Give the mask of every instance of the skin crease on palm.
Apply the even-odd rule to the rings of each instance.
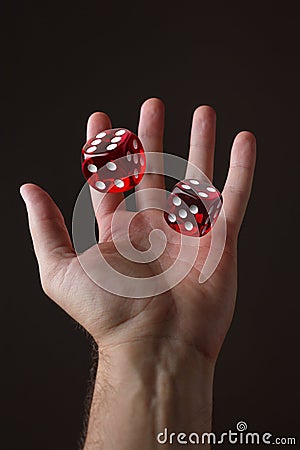
[[[203,354],[208,359],[215,361],[232,320],[237,292],[237,238],[250,194],[255,162],[255,152],[256,144],[254,135],[246,130],[236,136],[233,142],[227,179],[222,193],[226,218],[227,235],[224,253],[213,275],[203,284],[198,283],[199,271],[204,259],[205,249],[209,248],[210,235],[201,238],[203,243],[195,265],[183,281],[169,291],[151,298],[135,299],[116,296],[97,286],[84,272],[75,253],[61,213],[49,195],[38,186],[31,184],[22,185],[21,192],[28,210],[30,229],[39,266],[42,285],[47,295],[85,328],[93,336],[101,351],[138,341],[174,339],[184,342]],[[159,228],[166,234],[168,243],[161,260],[148,264],[128,263],[116,250],[111,238],[110,227],[112,216],[117,206],[123,199],[123,194],[107,194],[101,204],[101,211],[96,213],[99,230],[99,245],[102,253],[111,265],[127,275],[148,277],[164,270],[177,257],[178,235],[166,225],[161,211],[149,210],[140,212],[131,224],[130,233],[133,245],[142,250],[149,247],[148,235],[151,230]],[[216,118],[215,112],[210,106],[200,106],[194,111],[191,130],[189,162],[197,166],[212,180],[213,170]],[[142,104],[137,132],[146,152],[163,152],[164,106],[160,99],[150,98]],[[161,175],[147,174],[137,188],[137,203],[146,206],[152,188],[164,189],[164,181]],[[87,126],[87,138],[94,136],[102,130],[113,127],[109,118],[104,112],[95,112],[90,116]],[[114,230],[114,239],[122,239],[122,220],[118,220],[121,228]],[[97,203],[97,196],[105,195],[91,189],[93,204]],[[193,169],[188,166],[186,178],[191,178]],[[118,214],[132,214],[124,210]]]

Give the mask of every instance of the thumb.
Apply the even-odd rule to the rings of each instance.
[[[71,240],[62,215],[58,207],[47,193],[39,187],[33,184],[26,184],[21,186],[20,193],[26,205],[29,222],[29,226],[35,252],[38,262],[42,281],[48,277],[49,273],[53,275],[60,270],[60,268],[76,255],[72,245]]]

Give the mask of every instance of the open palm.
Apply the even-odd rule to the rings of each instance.
[[[21,192],[28,209],[30,229],[39,266],[42,284],[46,293],[69,314],[90,332],[100,347],[104,348],[146,339],[179,339],[195,347],[210,359],[216,359],[232,318],[236,295],[236,274],[237,270],[236,251],[238,234],[250,193],[255,163],[255,138],[251,132],[240,132],[235,139],[232,149],[227,180],[222,193],[227,224],[227,235],[223,255],[213,275],[203,284],[199,284],[198,279],[210,245],[210,233],[201,239],[201,246],[194,265],[182,281],[174,287],[159,294],[137,299],[112,294],[95,284],[84,270],[74,250],[60,211],[48,194],[36,185],[28,184],[23,186]],[[146,210],[151,203],[154,189],[165,189],[163,176],[155,174],[146,174],[136,190],[137,204],[146,208],[136,216],[130,225],[130,235],[133,246],[140,250],[146,250],[149,246],[149,233],[153,230],[162,229],[167,239],[165,251],[157,260],[144,264],[127,261],[117,250],[111,236],[111,223],[114,212],[124,198],[122,193],[105,195],[91,190],[99,231],[99,247],[104,258],[118,271],[130,277],[151,278],[162,273],[176,260],[180,246],[180,236],[166,225],[161,210]],[[212,181],[215,138],[215,113],[211,107],[201,106],[194,111],[190,142],[189,163],[186,178],[193,177],[193,166],[197,166]],[[160,99],[152,98],[145,102],[141,109],[138,133],[146,152],[163,152],[164,106]],[[87,138],[92,137],[104,129],[112,127],[109,117],[103,113],[95,113],[88,119]],[[133,214],[121,208],[113,238],[122,244],[124,228],[122,224]],[[81,256],[96,273],[101,271],[101,265],[97,259],[96,245]],[[96,205],[101,197],[101,209],[97,210]]]

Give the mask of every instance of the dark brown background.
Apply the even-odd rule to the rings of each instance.
[[[25,209],[17,190],[23,182],[34,182],[45,188],[59,204],[70,228],[73,206],[83,183],[79,155],[85,136],[86,119],[94,110],[103,110],[110,115],[115,126],[125,126],[135,131],[141,102],[151,96],[159,96],[166,104],[165,151],[186,157],[192,112],[199,104],[209,104],[217,110],[217,135],[215,184],[221,188],[226,176],[230,147],[236,132],[247,129],[255,133],[258,144],[258,160],[253,193],[240,236],[239,251],[239,289],[236,313],[217,365],[215,380],[214,430],[218,432],[234,429],[238,420],[246,420],[251,431],[270,432],[275,436],[299,436],[299,349],[298,249],[296,245],[299,222],[298,195],[299,165],[299,15],[265,3],[265,8],[231,7],[225,2],[208,6],[203,1],[185,2],[176,7],[173,2],[133,2],[124,5],[82,2],[68,6],[28,2],[10,3],[3,17],[5,24],[3,64],[7,77],[4,84],[4,140],[2,150],[3,207],[2,232],[4,277],[1,310],[3,338],[1,412],[1,449],[77,450],[82,427],[84,406],[92,360],[91,342],[71,319],[46,297],[40,287],[37,268],[28,231]]]

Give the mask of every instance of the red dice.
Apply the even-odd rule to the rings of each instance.
[[[125,192],[136,186],[142,179],[146,167],[144,150],[140,140],[134,133],[124,128],[115,128],[102,131],[88,141],[83,147],[81,156],[82,160],[82,170],[85,177],[88,182],[92,187],[101,192]]]
[[[186,179],[177,183],[168,198],[167,212],[164,213],[165,219],[169,226],[181,234],[192,236],[201,237],[208,233],[216,221],[220,212],[222,205],[222,197],[219,191],[209,183],[204,182],[193,179]]]

